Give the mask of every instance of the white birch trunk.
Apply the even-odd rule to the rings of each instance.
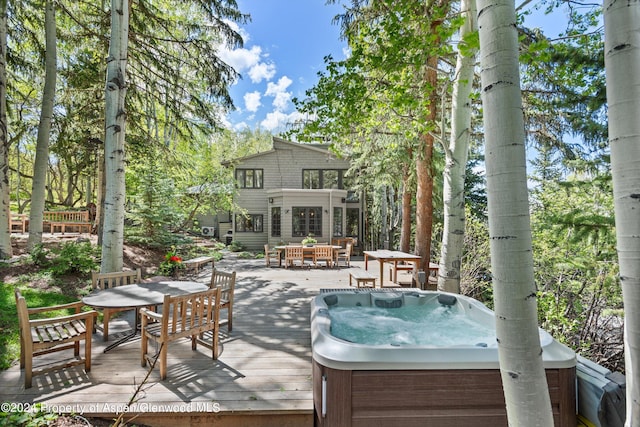
[[[476,59],[476,50],[471,50],[466,56],[459,50],[457,55],[456,74],[452,93],[451,132],[449,146],[445,148],[446,165],[443,173],[444,179],[443,197],[444,205],[444,214],[443,237],[438,278],[438,290],[456,293],[460,293],[460,274],[465,225],[465,205],[464,192],[465,174],[470,136],[471,119],[472,115],[470,94],[473,86],[474,70]],[[477,30],[477,12],[475,0],[461,0],[461,15],[465,17],[465,22],[460,31],[460,36],[462,40]]]
[[[497,340],[501,375],[505,397],[509,425],[522,427],[533,426],[553,426],[553,416],[542,358],[542,350],[538,333],[536,289],[534,277],[527,183],[524,125],[519,77],[518,46],[515,7],[513,0],[479,0],[478,5],[478,20],[480,40],[481,74],[481,90],[484,113],[485,147],[490,238]]]
[[[606,0],[604,4],[606,85],[608,106],[609,140],[611,153],[617,245],[621,282],[624,304],[625,369],[626,373],[626,426],[640,426],[640,379],[636,377],[640,374],[640,122],[638,118],[640,114],[640,3]]]
[[[4,224],[0,229],[0,259],[10,259],[13,253],[12,251],[9,222],[11,213],[10,208],[9,162],[9,142],[7,128],[6,89],[7,85],[6,63],[7,45],[7,0],[0,0],[0,207],[0,224]]]
[[[43,214],[45,207],[46,188],[49,159],[49,146],[51,126],[54,105],[56,81],[57,62],[55,8],[54,2],[50,0],[45,3],[45,35],[46,41],[45,64],[45,78],[43,92],[41,113],[38,130],[32,187],[29,226],[29,235],[26,249],[31,250],[38,244],[42,243],[43,223]]]
[[[107,73],[105,93],[106,108],[105,115],[105,178],[106,182],[105,193],[101,272],[121,271],[123,267],[124,214],[125,198],[125,118],[126,73],[128,38],[129,12],[128,0],[111,0],[111,33],[107,66]]]

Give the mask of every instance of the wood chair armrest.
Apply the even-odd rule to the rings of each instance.
[[[77,301],[71,303],[63,304],[52,306],[43,307],[27,308],[28,315],[34,314],[53,311],[67,309],[75,308],[77,313],[79,313],[81,308],[86,305],[81,301]]]
[[[150,310],[146,308],[142,308],[139,312],[142,317],[144,317],[158,321],[162,320],[163,316],[161,313],[157,313],[152,310]]]

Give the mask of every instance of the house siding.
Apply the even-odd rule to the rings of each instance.
[[[347,170],[350,166],[348,160],[338,159],[325,148],[289,142],[274,137],[273,150],[240,159],[234,162],[234,169],[261,169],[263,173],[263,188],[240,188],[236,198],[236,204],[244,209],[247,214],[263,215],[263,232],[237,232],[234,224],[234,239],[241,243],[248,249],[262,249],[265,243],[275,244],[281,241],[291,241],[291,207],[296,206],[317,206],[323,208],[323,232],[322,241],[331,241],[331,225],[329,221],[332,216],[331,208],[347,195],[346,190],[302,190],[304,169],[340,169]],[[271,237],[270,207],[280,206],[282,210],[281,238]],[[269,203],[269,198],[273,198],[273,203]],[[288,192],[284,190],[298,190],[293,192]],[[288,208],[290,213],[285,213]]]

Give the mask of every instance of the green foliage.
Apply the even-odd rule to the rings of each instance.
[[[244,250],[245,246],[242,242],[235,240],[233,240],[229,246],[230,247],[228,247],[231,252],[239,252]]]
[[[22,411],[0,412],[0,426],[13,427],[38,427],[47,425],[51,425],[59,418],[59,414],[52,412],[40,410],[42,405],[37,403],[28,411],[20,410]]]
[[[238,258],[243,259],[251,259],[255,258],[255,255],[253,253],[245,251],[238,253]]]
[[[535,205],[531,216],[536,283],[539,290],[539,319],[544,328],[553,333],[554,337],[578,350],[588,350],[594,361],[606,360],[607,368],[614,370],[623,370],[622,352],[618,350],[622,339],[620,325],[622,321],[612,309],[622,308],[622,298],[618,275],[611,179],[604,167],[602,172],[576,175],[565,178],[558,176],[555,181],[546,180],[533,194]],[[545,172],[554,175],[552,169]]]
[[[470,296],[482,302],[490,308],[493,308],[493,293],[491,271],[491,266],[488,224],[486,219],[478,218],[467,208],[466,216],[464,242],[461,275],[461,293],[465,295]]]
[[[53,276],[60,276],[73,273],[88,274],[98,268],[98,263],[99,249],[95,247],[89,242],[65,242],[61,247],[52,249],[53,258],[48,268]]]
[[[33,263],[38,266],[42,266],[46,265],[48,252],[46,248],[41,244],[35,244],[29,255]]]
[[[177,254],[175,247],[165,255],[164,259],[159,266],[158,271],[159,274],[167,276],[172,276],[176,275],[178,271],[183,270],[185,267],[183,263],[183,259]]]
[[[311,235],[309,235],[302,239],[301,243],[304,245],[313,244],[317,243],[317,239]]]
[[[170,247],[176,243],[176,238],[171,231],[177,229],[183,218],[177,204],[175,183],[168,174],[167,170],[161,166],[158,150],[150,147],[144,160],[131,165],[131,173],[127,175],[127,185],[129,196],[127,239],[150,247],[165,248]]]

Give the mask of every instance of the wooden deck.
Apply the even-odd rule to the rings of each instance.
[[[2,402],[30,403],[41,402],[51,411],[114,418],[115,414],[126,411],[132,416],[138,414],[135,423],[155,426],[196,425],[237,426],[313,426],[310,330],[310,301],[323,288],[347,288],[349,279],[348,268],[288,269],[266,267],[264,260],[237,260],[232,255],[215,264],[217,269],[237,271],[238,279],[236,287],[233,332],[228,334],[224,325],[220,336],[221,352],[218,361],[211,360],[209,349],[200,348],[195,352],[191,351],[190,341],[172,343],[169,349],[167,380],[160,381],[157,367],[152,373],[140,396],[129,410],[126,405],[147,373],[140,365],[140,346],[139,337],[105,354],[101,331],[94,335],[93,344],[92,371],[86,375],[80,367],[34,377],[32,388],[24,390],[24,378],[17,365],[0,373],[0,397]],[[119,325],[124,332],[128,324],[122,319],[113,319],[110,335],[117,333]],[[211,271],[209,267],[201,271],[198,280],[207,282]],[[363,262],[352,261],[352,268],[363,268]]]

